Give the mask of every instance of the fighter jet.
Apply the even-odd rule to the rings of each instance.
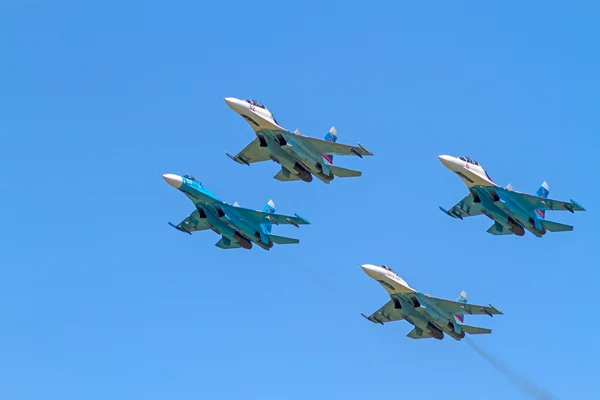
[[[469,157],[455,157],[447,155],[440,155],[439,158],[443,165],[457,174],[467,186],[470,193],[449,210],[439,207],[443,212],[452,217],[461,219],[482,214],[492,219],[494,223],[486,232],[495,235],[507,235],[514,234],[522,237],[526,230],[540,238],[548,232],[573,231],[573,226],[545,220],[545,210],[565,210],[573,213],[577,211],[586,211],[583,207],[572,199],[568,202],[548,199],[549,187],[545,180],[534,195],[514,191],[510,183],[505,187],[498,186],[478,162]]]
[[[226,155],[238,163],[248,165],[255,163],[271,160],[281,165],[281,169],[273,178],[282,181],[297,181],[312,182],[313,175],[328,185],[335,177],[360,177],[363,172],[344,168],[333,165],[333,155],[342,155],[370,156],[374,155],[358,143],[358,147],[337,143],[337,133],[335,127],[331,128],[323,140],[302,135],[298,129],[291,133],[280,125],[270,111],[261,102],[254,100],[243,100],[230,97],[224,99],[227,105],[246,120],[255,132],[256,138],[234,157],[226,151]]]
[[[389,267],[385,265],[380,266],[368,264],[363,264],[362,269],[367,275],[381,284],[392,299],[370,316],[362,315],[370,321],[382,325],[386,323],[405,319],[415,327],[407,336],[412,339],[434,338],[439,340],[443,339],[445,333],[459,342],[467,334],[490,334],[492,329],[464,325],[464,315],[486,314],[490,316],[503,313],[492,306],[484,306],[468,304],[466,292],[462,291],[457,301],[453,301],[432,297],[427,294],[420,293],[412,288]]]
[[[275,204],[271,199],[261,211],[242,208],[237,202],[232,205],[220,200],[192,176],[188,175],[181,176],[173,174],[166,174],[162,176],[168,184],[184,193],[194,204],[197,208],[187,218],[177,225],[169,222],[171,226],[178,230],[189,234],[193,232],[211,229],[222,237],[215,245],[220,248],[225,249],[241,248],[251,249],[254,243],[266,250],[270,250],[274,244],[292,244],[299,243],[298,239],[273,235],[271,231],[272,225],[289,224],[299,227],[300,224],[310,224],[307,220],[298,215],[290,216],[275,214]]]

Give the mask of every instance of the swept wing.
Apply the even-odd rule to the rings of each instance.
[[[402,320],[405,318],[405,314],[401,310],[394,307],[394,302],[391,300],[384,305],[375,312],[368,317],[361,313],[361,315],[372,322],[382,324],[395,321]]]
[[[173,227],[183,232],[190,234],[195,231],[200,231],[204,230],[211,229],[206,219],[205,218],[201,218],[198,209],[197,209],[177,225],[175,225],[170,222],[168,223]]]
[[[486,314],[491,316],[495,314],[498,315],[504,314],[492,306],[493,305],[485,306],[477,305],[448,300],[429,296],[425,296],[424,300],[442,310],[451,314],[465,314],[477,315]]]
[[[358,146],[353,146],[306,136],[298,135],[294,135],[292,140],[302,143],[307,144],[320,154],[343,155],[355,155],[362,158],[364,156],[373,156],[373,154],[359,144]]]
[[[461,200],[454,206],[449,210],[440,207],[441,210],[453,218],[457,218],[462,219],[466,217],[474,216],[482,214],[482,208],[480,203],[475,203],[473,197],[471,193],[470,193]]]
[[[577,211],[585,211],[585,208],[584,208],[572,199],[568,202],[560,201],[514,191],[510,191],[503,188],[495,188],[495,189],[500,197],[504,197],[528,206],[532,210],[551,210],[555,211],[564,210],[572,212]]]
[[[266,213],[261,211],[240,207],[236,207],[225,203],[218,205],[223,208],[226,213],[230,212],[236,215],[238,218],[259,224],[266,223],[271,223],[276,225],[283,224],[289,224],[297,226],[301,224],[310,224],[308,221],[296,214],[293,216],[271,213]]]
[[[226,155],[235,161],[241,164],[249,165],[255,163],[266,161],[270,159],[270,151],[263,147],[260,147],[260,143],[258,138],[256,138],[248,144],[244,149],[235,156],[231,156],[228,152]]]

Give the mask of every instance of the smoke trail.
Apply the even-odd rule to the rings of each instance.
[[[550,400],[557,399],[559,398],[539,387],[534,383],[506,366],[499,361],[473,342],[470,338],[465,338],[466,342],[484,359],[489,362],[491,366],[503,375],[522,393],[534,399],[545,400]]]

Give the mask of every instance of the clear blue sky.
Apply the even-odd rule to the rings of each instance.
[[[405,337],[412,327],[403,321],[381,327],[364,320],[358,313],[371,313],[388,300],[383,289],[362,272],[359,263],[387,263],[416,289],[453,300],[465,288],[472,302],[492,303],[506,313],[497,317],[467,317],[467,323],[493,328],[493,333],[473,340],[503,362],[561,398],[599,398],[598,373],[598,235],[599,55],[598,5],[594,2],[474,2],[382,3],[247,1],[201,2],[63,2],[11,0],[0,6],[0,164],[2,171],[0,282],[0,398],[7,400],[136,399],[356,399],[394,397],[433,399],[516,399],[521,394],[463,341],[414,341]],[[229,160],[223,152],[237,153],[254,137],[248,125],[222,102],[225,97],[256,98],[268,106],[284,126],[320,138],[335,124],[340,142],[366,145],[376,156],[364,159],[336,157],[335,164],[363,170],[363,177],[324,183],[281,183],[272,178],[278,167],[270,162],[246,168]],[[484,217],[461,221],[446,217],[437,206],[450,207],[466,194],[465,185],[436,159],[438,154],[467,155],[479,161],[497,182],[532,194],[547,179],[553,199],[577,199],[589,212],[576,214],[549,212],[547,218],[576,226],[574,232],[522,237],[494,237],[485,232],[491,222]],[[224,200],[259,209],[272,197],[281,213],[297,212],[313,223],[300,228],[275,226],[276,233],[299,237],[302,243],[272,250],[226,251],[214,247],[219,237],[209,231],[188,236],[168,227],[167,221],[179,222],[193,210],[192,203],[162,180],[161,173],[192,174]]]

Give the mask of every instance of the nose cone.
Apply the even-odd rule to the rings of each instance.
[[[447,155],[440,155],[438,157],[442,164],[448,168],[452,168],[452,167],[455,162],[455,157],[454,157]]]
[[[172,174],[166,174],[162,175],[164,180],[170,185],[175,188],[178,189],[182,186],[182,177],[178,175]]]
[[[239,99],[232,97],[227,97],[223,99],[229,107],[237,113],[239,113],[243,111],[246,107],[243,105],[247,104],[243,101]]]
[[[374,279],[376,279],[376,277],[379,273],[379,267],[371,264],[362,264],[361,267],[366,274],[370,277]]]

